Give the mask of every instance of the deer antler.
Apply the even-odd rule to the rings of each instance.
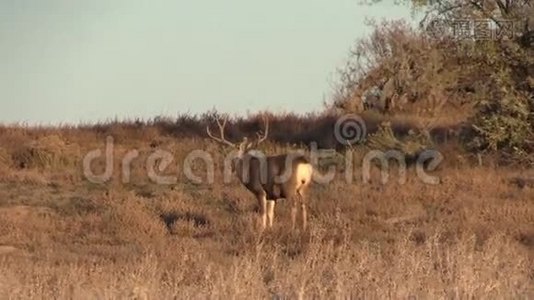
[[[265,129],[263,136],[262,134],[261,136],[260,132],[256,132],[256,134],[258,138],[253,144],[253,147],[257,147],[258,145],[266,140],[268,136],[269,130],[269,122],[267,117],[264,117]]]
[[[237,147],[235,144],[225,139],[224,134],[224,129],[226,125],[227,121],[227,118],[225,118],[222,123],[221,123],[220,119],[217,119],[217,124],[219,128],[220,134],[220,138],[214,136],[211,132],[209,128],[209,124],[206,128],[207,133],[209,136],[209,137],[218,142],[223,144],[228,145],[232,147]]]

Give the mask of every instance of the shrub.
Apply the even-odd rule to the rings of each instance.
[[[74,145],[70,145],[63,140],[59,135],[51,135],[38,138],[37,140],[26,143],[17,148],[12,152],[11,157],[13,162],[17,168],[57,169],[67,166],[72,166],[76,164],[80,156],[78,147]]]
[[[367,146],[373,149],[384,151],[394,150],[399,151],[406,155],[406,158],[410,161],[414,159],[419,153],[432,145],[432,141],[429,139],[429,135],[424,132],[418,132],[414,130],[410,130],[409,134],[402,139],[402,140],[396,137],[390,123],[388,122],[384,122],[376,133],[372,134],[368,139]]]
[[[483,40],[469,39],[460,40],[446,34],[438,38],[424,30],[415,30],[404,23],[384,23],[377,26],[371,37],[358,41],[348,60],[347,67],[340,72],[341,79],[333,106],[343,111],[353,112],[372,109],[390,114],[409,113],[421,117],[438,116],[452,120],[459,124],[466,122],[471,126],[461,126],[469,130],[460,134],[465,148],[475,153],[496,153],[507,162],[523,162],[534,163],[534,113],[534,43],[525,42],[526,36],[534,36],[534,32],[524,29],[516,38]],[[468,5],[453,6],[433,19],[449,21],[460,18],[475,18],[480,11],[488,12],[489,7]],[[371,142],[380,147],[400,147],[391,132],[382,130]],[[525,15],[523,7],[508,7],[506,16],[520,23],[524,23]]]

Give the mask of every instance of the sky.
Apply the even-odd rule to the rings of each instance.
[[[365,25],[365,17],[393,19],[410,18],[410,7],[393,4],[393,0],[386,0],[374,5],[362,5],[360,0],[279,0],[261,1],[239,0],[197,0],[193,1],[147,0],[0,0],[0,123],[55,124],[99,122],[111,119],[153,118],[157,116],[174,116],[184,113],[200,113],[213,109],[223,112],[241,115],[261,110],[303,113],[320,111],[331,95],[337,68],[342,66],[354,41],[370,32],[371,28]]]

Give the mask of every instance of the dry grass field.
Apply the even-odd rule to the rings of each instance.
[[[223,183],[222,163],[225,150],[202,136],[172,136],[156,126],[129,129],[118,126],[106,128],[40,128],[0,127],[0,299],[36,298],[49,299],[156,299],[210,298],[257,299],[317,298],[398,299],[471,299],[534,298],[534,190],[528,181],[514,180],[522,172],[515,168],[494,166],[490,163],[472,164],[471,160],[443,146],[445,161],[433,174],[441,179],[438,185],[425,184],[409,167],[406,184],[399,184],[393,170],[388,183],[382,185],[378,172],[374,172],[370,183],[362,183],[360,160],[365,150],[355,148],[354,182],[347,184],[342,169],[331,184],[313,184],[309,201],[309,230],[290,232],[289,204],[279,201],[274,229],[258,234],[256,204],[253,196],[235,180],[228,184]],[[114,167],[111,180],[105,184],[93,183],[84,177],[82,163],[84,155],[95,149],[105,150],[106,135],[114,136]],[[186,155],[197,148],[212,154],[215,165],[215,181],[211,184],[190,182],[182,170]],[[173,162],[163,173],[178,176],[177,184],[156,184],[147,176],[146,159],[158,149],[172,152]],[[133,160],[129,182],[123,183],[121,159],[131,150],[139,150],[139,157]],[[282,143],[269,142],[262,148],[267,154],[281,153],[296,148]],[[205,165],[199,162],[193,164],[193,171],[201,177],[206,171]],[[101,158],[94,166],[95,171],[102,168],[105,162]]]

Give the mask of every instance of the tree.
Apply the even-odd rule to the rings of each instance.
[[[382,112],[395,113],[399,111],[459,116],[473,126],[464,136],[467,148],[476,152],[496,151],[509,161],[519,159],[534,162],[534,115],[534,5],[525,0],[431,1],[413,0],[404,2],[415,10],[424,13],[418,28],[413,28],[402,22],[385,22],[376,26],[374,32],[367,38],[360,40],[351,51],[346,67],[340,71],[340,88],[334,100],[334,106],[343,110],[358,111],[379,107]],[[380,105],[368,105],[371,100],[375,101]],[[455,107],[462,107],[454,113],[450,110]]]

